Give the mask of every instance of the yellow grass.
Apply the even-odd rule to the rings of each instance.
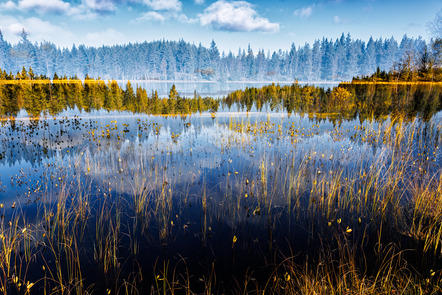
[[[43,79],[30,80],[26,79],[27,80],[0,80],[0,85],[9,85],[34,84],[63,84],[72,83],[83,84],[81,83],[90,84],[98,84],[103,82],[103,80],[87,79],[89,80],[71,79],[61,79],[57,80]]]
[[[442,82],[438,82],[420,81],[396,81],[398,82],[393,81],[389,82],[383,81],[354,81],[350,82],[340,82],[340,84],[349,85],[353,84],[364,85],[377,85],[375,84],[382,85],[442,85]]]

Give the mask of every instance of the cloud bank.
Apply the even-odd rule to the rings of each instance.
[[[141,16],[136,19],[135,22],[153,21],[158,22],[164,22],[166,19],[166,17],[159,13],[154,11],[151,11],[141,14]]]
[[[227,2],[222,0],[214,3],[205,9],[203,13],[199,15],[200,24],[204,26],[208,26],[218,30],[221,30],[235,32],[251,32],[253,31],[267,33],[275,33],[279,31],[279,24],[270,22],[267,18],[261,17],[255,9],[253,5],[245,1],[239,1]]]
[[[182,3],[178,0],[143,0],[143,3],[147,6],[153,10],[158,10],[177,11],[181,11],[182,7]]]

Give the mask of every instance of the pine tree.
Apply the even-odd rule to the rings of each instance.
[[[291,48],[288,56],[289,62],[288,61],[289,67],[288,75],[290,79],[296,79],[298,74],[298,56],[295,44],[293,42],[291,45]]]
[[[40,63],[42,66],[42,71],[47,77],[51,77],[55,72],[55,64],[57,52],[57,50],[54,44],[48,42],[44,42],[40,44],[39,53],[40,51]]]
[[[266,60],[263,48],[262,50],[259,50],[256,59],[256,79],[258,80],[262,80],[264,77],[266,73]]]
[[[11,58],[9,53],[10,49],[10,45],[4,40],[2,33],[0,29],[0,69],[6,70],[10,70],[12,69]]]
[[[212,40],[209,51],[210,61],[210,68],[213,69],[215,75],[214,78],[218,77],[219,70],[220,54],[214,40]]]
[[[366,46],[364,53],[364,60],[362,65],[363,67],[362,72],[363,70],[363,75],[369,75],[375,72],[377,67],[376,66],[376,53],[374,41],[372,37],[371,36]]]
[[[347,62],[346,55],[346,39],[344,34],[342,32],[342,34],[339,40],[338,38],[335,43],[335,49],[334,47],[335,56],[337,64],[337,72],[336,74],[337,78],[341,80],[345,78],[347,74],[346,71],[346,66]]]
[[[322,65],[322,79],[327,80],[333,80],[336,78],[337,74],[337,58],[334,51],[334,46],[333,41],[328,41],[326,38],[322,43],[323,50]]]
[[[246,76],[248,78],[252,78],[254,75],[253,70],[254,58],[254,54],[252,49],[251,48],[250,44],[249,43],[245,61],[246,71],[247,71]]]
[[[300,53],[300,57],[301,61],[304,66],[303,67],[302,77],[307,81],[311,81],[313,77],[313,60],[312,51],[309,44],[307,42]]]
[[[358,57],[355,44],[352,42],[350,34],[348,34],[346,40],[346,48],[345,69],[344,73],[345,73],[347,79],[350,79],[357,76],[359,72],[358,65]]]
[[[398,56],[398,44],[396,40],[392,37],[391,38],[384,41],[383,52],[381,60],[380,68],[386,71],[394,70],[393,69],[396,59],[397,54]]]
[[[313,46],[312,55],[312,70],[313,68],[312,76],[312,80],[314,81],[318,81],[321,79],[322,65],[322,49],[319,40],[316,40]]]

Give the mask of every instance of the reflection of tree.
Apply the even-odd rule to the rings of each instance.
[[[337,109],[341,111],[342,112],[347,112],[353,110],[355,107],[354,99],[352,95],[346,88],[341,87],[338,87],[334,88],[330,96],[329,103],[329,107],[332,111]]]
[[[354,83],[348,84],[344,83],[331,90],[326,91],[322,88],[306,85],[295,84],[282,86],[272,84],[261,88],[249,88],[233,92],[223,99],[223,104],[231,108],[236,102],[241,109],[249,111],[253,105],[260,111],[263,105],[269,105],[271,110],[277,110],[282,105],[287,112],[317,114],[321,116],[325,115],[333,119],[337,117],[348,119],[352,119],[358,116],[363,120],[374,117],[378,118],[389,115],[391,112],[405,114],[411,117],[418,114],[427,119],[442,108],[439,97],[442,90],[442,85],[438,84],[394,84]]]
[[[150,98],[144,89],[138,87],[136,93],[129,81],[126,85],[126,89],[121,88],[115,80],[106,83],[99,79],[91,79],[86,75],[85,81],[80,81],[74,76],[69,79],[65,77],[60,79],[55,73],[52,82],[44,77],[34,76],[32,69],[27,70],[23,68],[21,72],[14,76],[1,71],[0,96],[0,116],[14,116],[23,108],[33,117],[39,117],[43,111],[55,115],[66,109],[76,107],[87,112],[104,108],[109,111],[118,110],[151,114],[187,114],[191,113],[217,110],[218,101],[212,98],[202,98],[198,96],[193,98],[185,98],[180,96],[173,84],[168,99],[160,99],[156,90]]]
[[[0,133],[0,164],[13,166],[23,161],[29,163],[34,167],[39,167],[45,160],[62,155],[75,155],[87,149],[93,154],[97,152],[103,147],[114,151],[119,150],[123,147],[122,143],[129,141],[131,145],[135,145],[135,139],[138,143],[149,142],[150,135],[155,134],[156,130],[169,136],[175,144],[184,135],[198,137],[203,130],[202,126],[209,128],[216,124],[208,118],[203,124],[202,120],[194,120],[190,117],[186,119],[182,117],[171,118],[167,117],[146,117],[146,120],[139,120],[134,117],[130,120],[124,119],[118,119],[118,123],[112,123],[113,117],[103,117],[101,124],[95,120],[88,119],[86,115],[84,119],[73,118],[67,119],[47,120],[38,118],[27,120],[12,119],[0,122],[5,133]],[[124,135],[117,133],[121,129],[124,122],[129,126],[138,126],[134,128],[128,128]],[[110,131],[107,137],[107,130],[118,124],[117,129]],[[94,129],[95,137],[89,134]]]
[[[352,119],[359,115],[363,119],[373,117],[385,116],[392,112],[409,114],[411,116],[419,114],[429,119],[434,112],[442,109],[439,97],[442,86],[438,84],[383,83],[382,80],[389,80],[393,74],[377,71],[370,79],[381,80],[381,82],[371,83],[356,80],[352,83],[343,83],[336,87],[328,90],[310,85],[295,84],[282,86],[273,84],[259,88],[252,87],[232,92],[221,100],[208,97],[202,97],[196,94],[191,98],[181,97],[173,84],[167,98],[160,98],[155,90],[149,97],[145,89],[138,87],[135,92],[129,81],[124,89],[114,80],[106,82],[88,77],[83,81],[74,78],[60,78],[55,74],[52,81],[40,76],[34,76],[32,69],[28,71],[24,69],[15,76],[1,71],[0,96],[0,116],[15,116],[24,108],[31,117],[39,117],[42,112],[55,115],[67,109],[77,108],[87,112],[103,109],[110,111],[125,111],[148,114],[185,115],[201,112],[217,112],[220,104],[230,108],[235,105],[241,110],[250,111],[255,108],[259,111],[266,107],[273,111],[280,111],[284,109],[289,113],[328,114],[346,119]]]

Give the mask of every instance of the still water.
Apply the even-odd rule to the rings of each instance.
[[[167,262],[179,272],[187,270],[195,276],[190,279],[197,288],[203,288],[204,276],[216,268],[219,289],[230,288],[234,283],[232,275],[243,276],[251,267],[259,278],[269,274],[268,266],[277,264],[279,255],[289,255],[292,250],[302,258],[319,245],[315,231],[325,237],[330,226],[351,229],[355,242],[362,233],[361,225],[373,222],[373,202],[363,200],[373,189],[367,179],[376,179],[376,185],[381,193],[400,172],[402,176],[396,184],[400,204],[407,204],[412,194],[408,182],[420,175],[421,182],[440,178],[442,160],[441,143],[442,113],[437,114],[426,123],[419,119],[400,121],[386,118],[382,121],[356,120],[340,122],[284,112],[239,112],[233,109],[222,109],[215,115],[210,113],[166,117],[118,112],[97,111],[89,113],[69,110],[56,116],[32,120],[23,112],[15,119],[1,121],[0,138],[0,201],[5,220],[18,216],[25,216],[18,224],[34,229],[35,252],[40,251],[39,241],[51,235],[51,227],[47,228],[46,218],[64,218],[71,232],[81,235],[78,244],[81,266],[85,285],[94,285],[97,290],[108,290],[116,282],[139,272],[145,276],[140,285],[141,290],[149,290]],[[58,268],[45,251],[36,261],[48,268]],[[115,249],[115,262],[104,254],[103,248]],[[25,280],[38,280],[40,276],[30,271]],[[66,207],[66,215],[61,215],[60,206]],[[187,262],[180,266],[181,258]]]
[[[330,170],[337,164],[351,171],[361,161],[372,163],[381,155],[387,156],[389,152],[379,141],[380,133],[391,125],[391,121],[375,122],[354,120],[337,123],[326,119],[319,121],[306,115],[293,114],[289,116],[283,112],[238,112],[221,109],[215,117],[208,113],[171,117],[151,116],[121,112],[97,111],[83,114],[77,110],[68,110],[56,116],[30,121],[25,112],[21,112],[15,120],[2,121],[1,137],[0,174],[2,185],[0,201],[7,204],[15,201],[40,180],[47,172],[47,166],[70,170],[87,169],[83,160],[88,159],[95,168],[86,177],[98,183],[124,166],[128,169],[123,174],[132,172],[148,160],[151,165],[172,165],[167,177],[174,179],[178,171],[179,182],[183,184],[189,181],[189,174],[196,183],[204,180],[216,183],[221,181],[213,175],[213,171],[246,171],[260,165],[266,157],[280,162],[288,159],[298,161],[312,155],[324,169]],[[415,128],[434,126],[440,129],[442,113],[437,113],[428,124],[417,120],[407,123]],[[437,148],[438,138],[428,138],[431,142],[430,151],[439,165],[440,152]],[[130,183],[117,184],[114,188],[121,193],[130,193]],[[333,161],[324,161],[331,157]],[[412,151],[417,152],[417,146]]]
[[[252,87],[259,88],[270,84],[272,83],[267,81],[263,82],[185,82],[180,81],[172,82],[149,81],[139,80],[141,81],[131,81],[131,83],[134,88],[138,86],[144,88],[149,94],[154,91],[158,92],[159,97],[167,97],[173,84],[175,85],[178,92],[181,96],[188,97],[193,97],[195,93],[203,97],[210,96],[208,97],[220,98],[227,95],[232,92],[238,90],[243,90]],[[318,87],[331,88],[339,85],[339,83],[335,82],[327,82],[319,83],[321,82],[308,83],[300,82],[299,85],[314,85]],[[282,81],[273,83],[283,85],[290,85],[295,81]],[[124,88],[125,88],[127,81],[119,81],[119,85]]]

